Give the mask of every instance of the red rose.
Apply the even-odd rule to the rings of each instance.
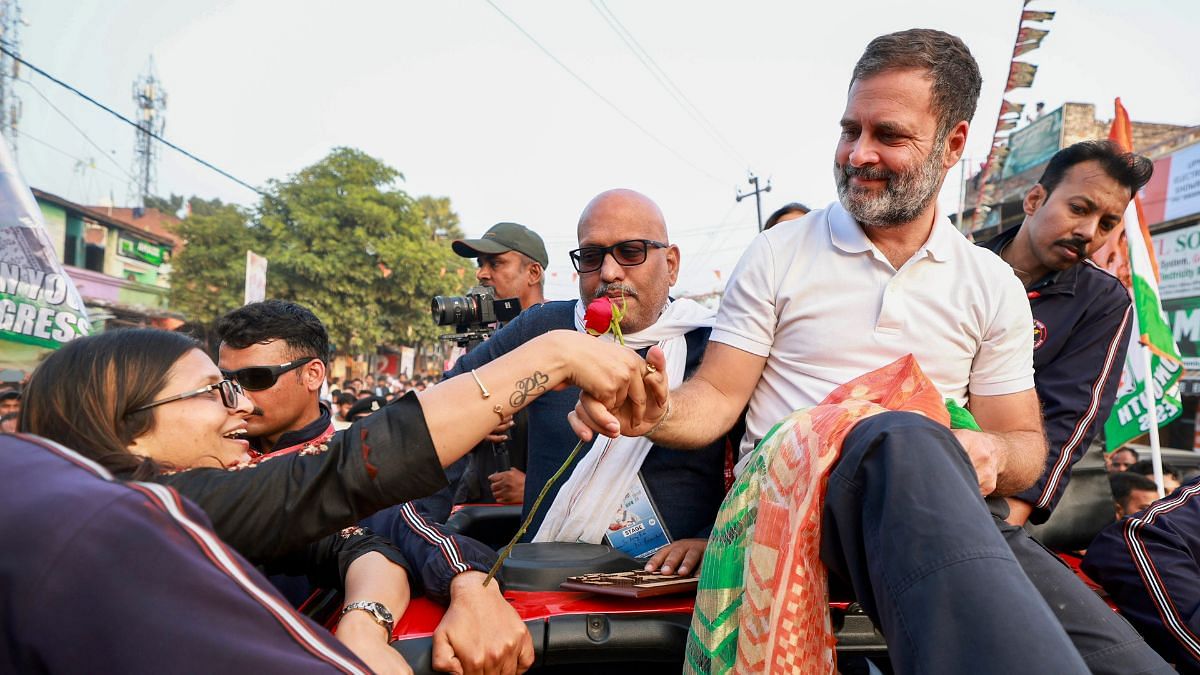
[[[594,300],[587,306],[584,319],[584,325],[588,332],[594,335],[601,335],[608,332],[612,325],[614,308],[611,299],[605,295]]]

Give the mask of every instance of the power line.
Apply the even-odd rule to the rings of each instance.
[[[620,21],[603,0],[591,0],[591,4],[633,54],[676,102],[726,153],[744,166],[748,166],[746,159],[719,131],[683,92],[640,44],[632,34]]]
[[[715,182],[725,185],[725,182],[697,165],[660,139],[602,94],[594,87],[572,70],[518,23],[491,0],[484,0],[496,11],[561,68],[619,115],[653,141],[683,162]]]
[[[57,78],[24,59],[9,49],[7,45],[0,41],[0,53],[7,55],[40,75],[109,113],[136,129],[143,128],[135,122],[69,84]],[[264,192],[224,170],[182,148],[167,140],[157,133],[149,132],[150,136],[161,143],[232,181],[264,197],[271,196]]]
[[[95,165],[94,161],[89,162],[69,152],[31,135],[26,132],[22,132],[22,138],[26,138],[33,141],[70,159],[74,160],[78,163],[94,170],[116,180],[124,180],[126,179],[106,171]]]
[[[135,177],[131,174],[113,158],[81,128],[64,112],[56,106],[50,100],[47,96],[27,80],[19,80],[32,90],[53,110],[57,113],[91,145],[103,156],[110,160],[115,166],[124,173],[129,180],[136,181]]]

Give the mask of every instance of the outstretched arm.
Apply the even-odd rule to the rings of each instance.
[[[561,330],[547,333],[496,359],[470,373],[459,375],[418,394],[431,437],[444,467],[468,452],[498,425],[503,417],[522,409],[545,392],[569,385],[580,387],[607,409],[622,409],[629,419],[641,424],[646,401],[645,361],[630,349],[574,331]]]
[[[584,393],[571,416],[572,427],[582,439],[590,440],[594,432],[612,436],[611,419],[619,423],[621,434],[629,436],[648,435],[659,445],[675,448],[698,448],[710,443],[731,428],[747,404],[765,368],[766,358],[718,342],[710,342],[706,348],[704,360],[694,376],[666,397],[651,397],[646,406],[643,420],[634,420],[610,404]],[[648,362],[655,365],[656,371],[645,376],[647,387],[655,392],[664,380],[665,362],[661,350],[652,349],[647,356]]]

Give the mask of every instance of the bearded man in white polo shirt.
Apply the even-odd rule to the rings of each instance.
[[[1021,284],[999,257],[971,245],[937,210],[936,197],[948,170],[960,160],[982,82],[976,62],[960,39],[939,31],[915,29],[876,38],[854,69],[834,164],[840,202],[762,233],[751,245],[730,279],[701,369],[642,420],[619,420],[623,434],[648,433],[655,442],[681,448],[699,445],[727,430],[748,403],[743,455],[777,422],[794,410],[818,404],[834,387],[910,353],[944,396],[969,407],[983,431],[949,430],[916,413],[883,413],[860,422],[848,436],[828,482],[822,529],[822,557],[832,576],[847,583],[886,636],[896,672],[997,673],[1171,672],[1162,660],[1066,568],[1023,532],[1003,521],[1007,508],[1002,498],[1028,487],[1041,472],[1046,450],[1033,379],[1031,313]],[[612,433],[610,412],[582,396],[573,426]]]

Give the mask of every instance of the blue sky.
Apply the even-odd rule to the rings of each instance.
[[[543,234],[551,254],[549,297],[566,299],[575,293],[565,252],[573,247],[577,215],[592,195],[615,186],[636,188],[660,202],[684,261],[678,292],[704,292],[720,287],[756,229],[753,201],[734,202],[749,168],[774,181],[763,211],[795,199],[821,206],[835,198],[830,166],[850,70],[866,43],[876,35],[915,26],[940,28],[963,37],[980,62],[985,81],[967,155],[982,161],[999,106],[1021,3],[944,0],[845,3],[672,1],[648,3],[629,0],[537,2],[454,0],[442,2],[273,2],[249,0],[175,2],[70,0],[25,1],[22,49],[25,58],[127,114],[132,114],[131,85],[151,57],[168,94],[165,137],[253,184],[294,173],[340,144],[359,148],[403,171],[408,192],[449,196],[471,236],[502,220],[520,221]],[[1035,86],[1010,93],[1013,102],[1093,102],[1105,119],[1119,95],[1135,120],[1200,125],[1200,83],[1186,54],[1200,29],[1200,3],[1183,1],[1035,0],[1028,8],[1058,12],[1042,48],[1021,58],[1040,65]],[[18,160],[29,184],[84,203],[126,202],[134,141],[132,130],[27,70],[16,91],[25,104]],[[162,150],[157,190],[252,203],[253,194],[169,150]],[[653,78],[603,17],[601,7],[609,10],[717,131],[707,132]],[[501,15],[496,6],[647,132],[638,129],[562,69]],[[957,172],[951,172],[940,202],[948,211],[957,208]]]

